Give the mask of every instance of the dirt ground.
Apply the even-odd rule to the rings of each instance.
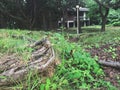
[[[97,56],[98,58],[98,60],[107,60],[105,61],[110,60],[111,60],[115,62],[120,62],[120,45],[118,44],[106,44],[104,45],[100,45],[102,46],[95,48],[97,47],[93,47],[90,49],[87,48],[86,51],[90,53],[92,57],[93,57]],[[101,66],[102,67],[104,71],[106,76],[105,79],[106,81],[110,81],[114,86],[120,87],[120,69],[119,68],[115,68],[111,67]]]

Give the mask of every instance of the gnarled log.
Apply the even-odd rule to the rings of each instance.
[[[39,73],[44,71],[54,62],[55,58],[55,54],[53,48],[52,48],[49,40],[47,39],[43,39],[41,40],[36,42],[31,45],[29,45],[33,48],[35,48],[35,49],[32,53],[31,58],[32,56],[32,60],[31,60],[26,63],[25,63],[14,56],[7,57],[6,60],[0,60],[0,86],[4,86],[11,85],[19,81],[20,80],[24,80],[26,75],[30,72],[29,71],[35,72],[36,70]],[[21,63],[22,62],[24,63]]]

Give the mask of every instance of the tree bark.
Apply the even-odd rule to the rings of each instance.
[[[100,15],[102,19],[101,26],[101,32],[104,32],[105,31],[105,27],[107,19],[107,17],[109,12],[109,8],[105,8],[100,5],[99,4],[99,9]]]
[[[43,22],[42,20],[43,24],[43,29],[46,30],[47,28],[46,18],[45,14],[42,14],[42,18]]]
[[[4,17],[1,13],[0,15],[0,28],[5,28],[6,26],[6,20],[5,22]]]
[[[66,16],[65,13],[65,9],[62,9],[63,20],[62,21],[62,26],[65,27],[65,20]]]
[[[36,21],[36,15],[37,17],[36,13],[37,15],[37,9],[36,11],[37,7],[36,0],[33,0],[33,13],[31,21],[30,19],[30,24],[29,28],[32,29]]]
[[[102,17],[102,21],[101,32],[104,32],[105,31],[106,21],[106,17]]]

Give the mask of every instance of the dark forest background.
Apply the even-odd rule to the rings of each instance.
[[[80,5],[82,7],[86,7],[90,8],[90,10],[89,14],[88,14],[91,19],[91,24],[101,24],[101,23],[105,25],[106,22],[112,22],[110,21],[112,20],[107,21],[108,14],[111,20],[111,17],[113,21],[113,19],[118,19],[119,22],[119,16],[120,10],[117,9],[119,9],[120,5],[120,0],[89,0],[89,2],[86,0],[0,0],[0,28],[11,28],[28,29],[42,29],[46,30],[50,29],[50,30],[58,27],[57,24],[57,22],[60,18],[61,17],[65,15],[67,8],[72,8],[76,6],[76,5]],[[112,16],[110,13],[110,8],[112,13],[113,12],[115,12],[112,9],[117,10]],[[115,13],[115,17],[114,15]]]

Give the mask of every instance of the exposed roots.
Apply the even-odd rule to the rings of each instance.
[[[52,47],[51,46],[50,41],[47,39],[43,39],[41,40],[36,42],[30,45],[30,47],[34,48],[35,49],[32,53],[31,58],[32,56],[32,60],[31,60],[26,63],[25,63],[17,58],[12,56],[11,57],[7,57],[6,60],[0,60],[0,86],[6,86],[14,84],[16,82],[24,80],[26,75],[27,75],[29,71],[32,71],[33,73],[37,71],[37,73],[40,73],[48,69],[54,61],[55,59],[55,53]]]

